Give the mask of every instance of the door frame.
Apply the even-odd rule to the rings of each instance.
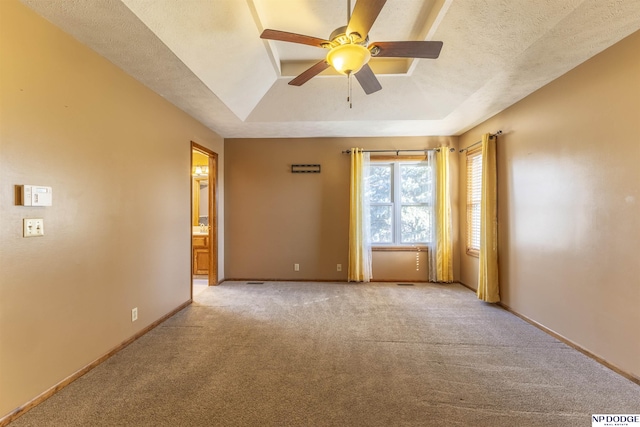
[[[209,244],[209,266],[208,285],[213,286],[218,285],[218,190],[217,186],[218,180],[218,154],[203,146],[191,141],[191,149],[190,153],[191,163],[190,168],[191,186],[191,201],[189,234],[191,242],[191,263],[190,267],[191,275],[191,298],[193,298],[193,265],[194,261],[193,256],[193,223],[192,223],[194,204],[194,179],[192,175],[193,161],[193,151],[195,150],[208,157],[209,172],[208,177],[208,187],[209,191],[208,198],[209,230],[208,238]]]

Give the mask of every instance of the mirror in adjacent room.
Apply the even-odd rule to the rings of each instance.
[[[192,172],[193,186],[193,219],[192,224],[194,227],[194,233],[207,233],[209,224],[209,158],[197,150],[193,150]]]
[[[197,197],[194,204],[194,212],[195,212],[193,225],[198,226],[200,232],[206,232],[209,225],[208,190],[208,178],[194,178],[194,189],[197,194]]]

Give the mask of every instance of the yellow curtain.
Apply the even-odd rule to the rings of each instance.
[[[432,281],[443,282],[453,282],[453,266],[452,225],[450,195],[449,162],[449,157],[450,151],[448,147],[440,147],[435,156],[435,204],[434,208],[435,220],[435,274],[430,274]]]
[[[349,241],[349,252],[348,281],[367,282],[371,280],[371,255],[367,237],[366,222],[368,211],[365,213],[365,195],[364,168],[365,155],[362,149],[352,148],[351,154],[350,197]]]
[[[482,137],[482,180],[480,226],[479,275],[477,293],[478,299],[491,303],[500,302],[498,276],[497,205],[497,174],[496,151],[496,138],[491,139],[488,133]]]

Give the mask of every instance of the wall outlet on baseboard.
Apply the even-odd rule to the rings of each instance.
[[[297,263],[295,263],[294,266],[294,271],[299,271],[300,269],[300,265]]]
[[[134,322],[138,319],[138,309],[139,308],[135,307],[131,310],[131,321]]]
[[[337,271],[340,272],[342,271],[342,264],[337,264]]]

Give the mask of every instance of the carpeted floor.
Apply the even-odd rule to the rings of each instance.
[[[242,282],[227,282],[198,294],[196,302],[14,422],[11,426],[474,426],[591,426],[591,414],[640,414],[640,387],[500,308],[480,302],[471,291],[459,285],[418,284],[409,287],[392,284],[285,283],[276,281],[253,286]]]

